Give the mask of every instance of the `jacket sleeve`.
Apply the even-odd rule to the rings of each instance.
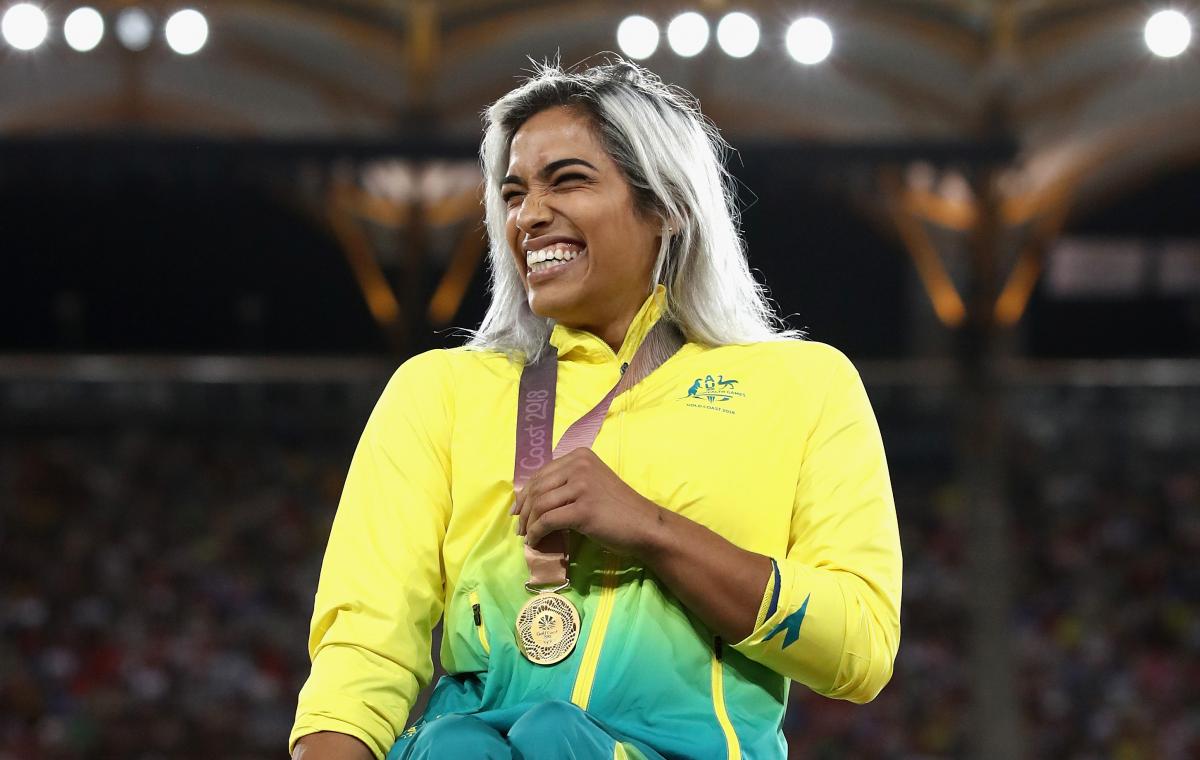
[[[881,436],[860,377],[845,355],[823,346],[833,357],[825,400],[807,441],[796,490],[787,555],[772,558],[773,567],[753,633],[733,647],[742,654],[828,697],[864,703],[874,699],[890,679],[899,642],[902,560],[896,514]]]
[[[394,373],[370,415],[351,462],[322,565],[308,644],[313,669],[300,693],[296,719],[289,741],[290,750],[303,735],[319,731],[333,731],[356,736],[381,759],[403,728],[416,695],[432,679],[431,630],[441,613],[444,600],[441,548],[451,509],[449,448],[453,417],[451,379],[444,352],[434,351],[411,358]]]

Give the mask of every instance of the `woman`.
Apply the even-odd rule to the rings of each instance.
[[[310,640],[313,671],[301,694],[292,740],[298,758],[785,757],[781,724],[791,679],[830,697],[866,703],[888,682],[898,644],[902,557],[882,442],[859,376],[842,353],[779,329],[742,251],[719,138],[691,99],[633,64],[619,62],[576,71],[546,67],[489,109],[482,153],[494,299],[470,346],[418,355],[399,368],[377,403],[353,459],[321,573]],[[430,630],[444,613],[440,679],[422,721],[399,737],[417,693],[431,679]]]

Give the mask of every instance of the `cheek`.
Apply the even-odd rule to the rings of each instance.
[[[625,259],[630,253],[629,248],[632,238],[636,236],[636,227],[627,210],[620,203],[611,203],[602,208],[592,209],[585,222],[596,239],[605,258],[616,259]]]
[[[511,212],[506,216],[505,227],[505,234],[510,244],[517,242],[517,239],[519,231],[516,224],[516,214]]]
[[[515,214],[510,214],[506,222],[505,233],[510,255],[516,267],[521,279],[524,280],[526,275],[524,263],[524,257],[519,254],[521,234],[515,223]]]
[[[639,272],[645,266],[647,257],[652,260],[657,256],[658,249],[656,245],[657,227],[648,225],[645,221],[626,208],[614,209],[609,218],[618,222],[599,226],[607,259],[620,263],[623,269],[633,272]]]

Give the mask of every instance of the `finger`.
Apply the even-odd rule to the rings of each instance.
[[[547,477],[563,471],[562,458],[552,460],[533,473],[523,486],[517,486],[514,482],[514,502],[510,510],[510,515],[517,515],[521,510],[524,502],[531,491],[531,487],[538,479]]]
[[[531,475],[521,491],[521,505],[516,510],[519,514],[530,498],[562,485],[566,480],[570,471],[561,466],[553,466],[555,462],[552,462]]]
[[[582,446],[571,451],[567,456],[573,457],[575,459],[600,459],[590,447]]]
[[[582,508],[576,501],[545,512],[532,521],[525,539],[526,544],[536,546],[548,535],[557,531],[571,529],[578,524]]]
[[[527,499],[518,523],[517,535],[524,535],[528,527],[529,523],[547,511],[555,509],[575,500],[578,491],[565,480],[557,487],[541,493],[532,495]]]

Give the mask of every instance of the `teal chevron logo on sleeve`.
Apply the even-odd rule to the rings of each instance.
[[[785,649],[798,640],[800,628],[806,614],[807,605],[812,595],[808,594],[799,609],[784,618],[763,640],[764,644],[781,632],[786,631],[782,644],[780,649]]]

